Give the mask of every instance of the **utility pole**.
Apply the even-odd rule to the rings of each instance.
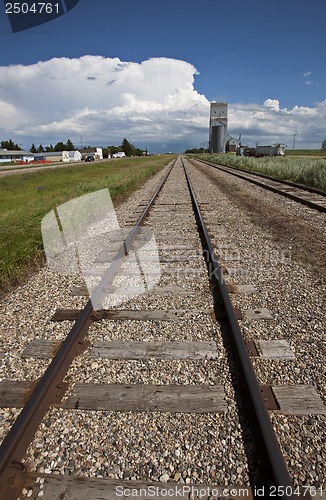
[[[293,148],[291,149],[295,150],[294,149],[296,138],[296,136],[299,134],[295,133],[292,135],[294,135],[293,142]]]

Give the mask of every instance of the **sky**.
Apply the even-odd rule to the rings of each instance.
[[[11,139],[28,151],[32,144],[45,146],[69,139],[78,147],[120,145],[124,137],[138,148],[147,148],[151,153],[182,152],[189,148],[207,147],[210,101],[228,102],[228,133],[246,145],[285,143],[290,150],[295,140],[295,149],[319,149],[326,136],[326,66],[325,59],[326,37],[326,0],[234,0],[230,2],[215,0],[163,0],[66,0],[64,14],[44,24],[13,32],[5,7],[6,2],[0,1],[0,141]],[[28,1],[17,3],[31,5],[36,2]]]

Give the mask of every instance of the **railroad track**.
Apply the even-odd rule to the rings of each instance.
[[[231,498],[241,497],[241,488],[245,487],[248,498],[259,490],[286,498],[309,498],[309,491],[298,491],[293,484],[267,411],[298,415],[325,414],[324,407],[314,387],[263,387],[257,382],[250,356],[257,356],[263,344],[245,341],[239,326],[240,313],[233,307],[229,293],[256,293],[249,284],[231,284],[232,276],[241,274],[241,268],[229,267],[227,262],[236,263],[232,249],[225,239],[213,198],[202,184],[202,177],[186,160],[179,157],[147,204],[140,205],[128,222],[127,237],[116,242],[118,250],[115,258],[107,251],[99,256],[90,273],[104,275],[99,286],[83,309],[58,309],[50,320],[63,325],[64,332],[73,321],[65,340],[34,339],[26,347],[22,357],[53,359],[36,386],[27,381],[2,380],[0,388],[1,407],[24,407],[0,447],[0,498],[9,499],[26,496],[34,498],[113,498],[130,496],[130,489],[149,491],[155,487],[157,496],[166,496],[166,488],[176,485],[183,488],[173,496],[189,497],[201,487],[200,497],[225,496],[225,484],[235,487]],[[271,317],[269,311],[256,308],[245,312],[249,319],[268,321]],[[135,276],[140,266],[148,288],[141,296],[137,291]],[[109,284],[118,304],[106,310],[101,307],[107,298]],[[146,238],[140,228],[148,226],[154,230],[155,240]],[[287,347],[281,343],[272,346],[282,358]],[[81,295],[86,293],[82,286],[72,292]],[[121,297],[129,300],[128,307],[121,303]],[[165,433],[172,435],[173,443],[164,437]],[[135,260],[130,259],[136,244]],[[121,454],[125,465],[119,467]],[[56,443],[48,452],[48,443]],[[222,254],[223,269],[218,263]],[[157,266],[157,247],[160,262]]]
[[[326,213],[326,192],[321,190],[284,180],[279,180],[266,175],[230,166],[224,166],[195,158],[199,163],[210,166],[214,168],[230,174],[271,191],[300,203],[320,212]]]

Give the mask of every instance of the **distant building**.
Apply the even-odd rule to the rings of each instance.
[[[5,150],[0,150],[0,163],[10,162],[15,161],[22,161],[28,163],[32,161],[46,161],[57,162],[82,161],[82,154],[78,151],[59,151],[51,152],[33,153],[26,151],[19,150],[15,151],[3,149]]]
[[[285,154],[286,146],[285,144],[281,144],[277,143],[279,144],[274,144],[266,146],[256,146],[256,156],[284,156]]]
[[[42,155],[44,156],[46,161],[56,162],[60,162],[63,161],[63,152],[57,151],[53,152],[43,152]]]
[[[14,150],[0,149],[0,162],[3,163],[8,163],[14,161],[24,161],[28,162],[34,160],[34,154],[27,151],[19,150]]]
[[[226,145],[226,152],[236,152],[237,148],[239,143],[237,139],[231,137],[231,138],[228,139]]]
[[[77,150],[75,151],[63,151],[62,153],[63,161],[67,162],[72,161],[81,161],[82,159],[82,154]]]
[[[85,157],[89,155],[93,155],[95,158],[95,160],[102,160],[103,158],[103,152],[102,148],[84,148],[79,150],[82,155],[82,157]]]
[[[43,152],[42,155],[47,161],[56,162],[82,161],[82,156],[80,152],[77,150],[75,151],[65,151],[47,152]]]
[[[123,152],[116,152],[118,153],[114,153],[112,156],[112,158],[122,158],[126,157],[125,153]]]

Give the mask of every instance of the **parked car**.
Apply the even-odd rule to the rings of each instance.
[[[95,157],[92,155],[87,155],[84,159],[85,162],[90,162],[95,160]]]

